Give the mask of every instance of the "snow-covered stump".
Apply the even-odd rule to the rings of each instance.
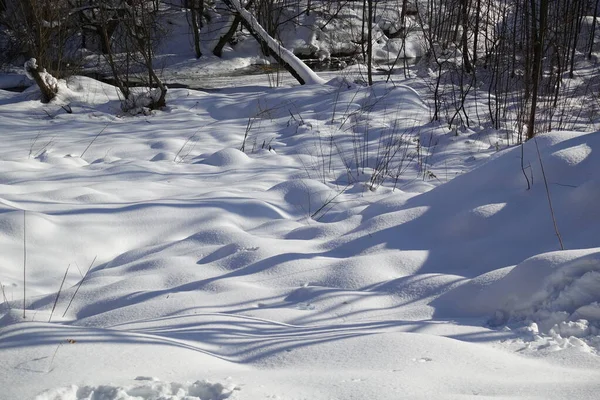
[[[24,64],[25,71],[28,77],[34,80],[40,89],[42,97],[41,100],[44,104],[50,102],[56,95],[58,91],[58,80],[45,70],[46,69],[38,65],[36,58],[31,58]]]

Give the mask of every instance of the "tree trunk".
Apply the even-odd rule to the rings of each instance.
[[[231,24],[228,30],[224,35],[220,37],[219,41],[213,50],[213,54],[218,57],[222,57],[222,52],[225,45],[230,42],[234,35],[240,23],[242,18],[237,14]]]
[[[592,52],[594,44],[595,34],[597,22],[598,11],[600,3],[600,0],[596,0],[593,17],[592,24],[592,26],[590,32],[589,46],[587,56],[588,60],[591,60],[592,56]]]
[[[185,0],[188,6],[190,11],[191,27],[193,32],[193,36],[194,46],[196,58],[200,58],[202,55],[200,45],[199,26],[198,22],[199,16],[198,8],[196,5],[196,0]]]
[[[404,35],[405,37],[406,31],[406,9],[408,5],[408,0],[402,0],[401,12],[400,17],[400,25]]]
[[[569,76],[572,80],[574,77],[575,59],[575,55],[580,33],[583,20],[584,16],[584,8],[585,4],[583,0],[580,0],[578,4],[580,6],[574,18],[576,18],[574,22],[575,25],[573,35],[573,41],[571,49],[570,67],[569,72]]]
[[[481,17],[480,19],[481,7],[481,0],[476,0],[477,2],[475,13],[475,18],[473,36],[473,55],[472,57],[473,65],[477,65],[478,55],[478,45],[480,25]]]
[[[367,57],[367,51],[365,45],[366,41],[365,36],[365,21],[368,19],[367,14],[367,1],[369,0],[363,0],[362,3],[362,16],[361,33],[360,40],[361,48],[361,52],[362,56],[366,63]]]
[[[532,66],[532,80],[531,103],[527,134],[527,139],[532,139],[535,135],[535,128],[537,105],[539,87],[542,76],[543,54],[544,45],[546,30],[546,23],[548,12],[548,0],[541,0],[539,12],[539,25],[536,26],[536,0],[531,0],[532,20],[532,31],[531,36],[534,42],[533,44],[534,56]]]
[[[367,67],[368,85],[373,85],[372,70],[372,55],[373,45],[372,40],[373,40],[372,36],[373,12],[373,0],[367,0],[368,13],[367,30]]]
[[[241,16],[237,12],[231,25],[228,30],[219,40],[219,41],[213,50],[213,54],[218,57],[222,57],[222,51],[225,45],[230,42],[238,27],[241,22]],[[254,0],[249,0],[244,7],[247,11],[252,5]]]
[[[270,56],[271,56],[293,76],[302,85],[306,83],[299,74],[295,71],[293,67],[288,64],[281,56],[278,52],[274,51],[262,37],[255,31],[253,26],[247,20],[242,17],[240,23],[248,30],[255,40],[260,44],[261,48],[268,50]]]
[[[462,47],[463,67],[464,71],[469,74],[472,72],[472,66],[469,58],[468,39],[469,5],[469,0],[462,0],[461,8],[462,14],[461,22],[462,24],[462,32],[461,39]]]

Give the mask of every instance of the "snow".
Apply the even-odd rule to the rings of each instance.
[[[494,132],[455,132],[429,121],[430,110],[409,81],[364,87],[340,76],[325,84],[275,88],[251,84],[212,92],[169,88],[166,109],[136,116],[120,114],[120,100],[114,87],[87,78],[75,77],[59,82],[59,96],[46,106],[35,100],[35,88],[22,93],[0,92],[0,286],[0,399],[318,399],[463,398],[526,399],[595,399],[600,388],[600,248],[598,244],[600,185],[598,181],[600,133],[557,131],[536,137],[565,250],[560,250],[549,208],[535,141],[520,147],[499,150]],[[23,242],[26,246],[25,319],[23,315]]]
[[[31,85],[31,80],[26,76],[22,74],[12,73],[5,73],[0,76],[0,89],[23,88],[27,87]]]
[[[219,383],[214,384],[206,381],[197,381],[191,384],[184,384],[173,382],[158,382],[154,379],[145,377],[136,377],[135,380],[149,380],[154,382],[149,383],[132,385],[127,387],[118,387],[107,385],[95,387],[86,386],[80,387],[73,385],[67,388],[52,389],[41,394],[35,397],[35,400],[54,400],[71,399],[75,400],[84,399],[94,399],[99,398],[107,400],[134,400],[150,398],[159,399],[167,398],[173,400],[216,399],[225,399],[231,396],[235,387],[230,388],[226,387]]]

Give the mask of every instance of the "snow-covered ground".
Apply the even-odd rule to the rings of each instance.
[[[451,132],[430,121],[430,111],[417,92],[400,82],[363,87],[339,77],[326,84],[275,88],[255,83],[214,92],[169,89],[166,110],[133,117],[121,115],[115,87],[77,76],[61,86],[58,100],[43,106],[34,87],[20,94],[0,90],[0,331],[0,399],[315,399],[597,399],[600,388],[600,241],[600,179],[600,133],[552,132],[520,147],[507,149],[502,139],[487,131]],[[548,201],[548,192],[564,249],[560,247]]]

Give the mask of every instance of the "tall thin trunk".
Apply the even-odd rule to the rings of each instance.
[[[574,15],[575,21],[574,23],[575,27],[573,34],[573,41],[571,49],[571,57],[570,62],[569,77],[572,78],[574,77],[574,64],[575,54],[579,38],[580,30],[581,32],[582,21],[584,17],[584,5],[585,5],[583,0],[579,0],[578,5],[580,6],[577,11],[575,17]]]
[[[233,20],[226,33],[222,36],[220,38],[217,44],[213,50],[213,54],[218,57],[221,57],[224,46],[231,41],[240,24],[242,19],[239,13],[235,13],[235,16]],[[244,7],[247,11],[252,5],[254,0],[249,0]]]
[[[373,84],[372,71],[372,53],[373,45],[372,40],[373,8],[373,0],[367,0],[368,13],[367,38],[367,64],[368,84],[371,85]]]
[[[220,38],[217,44],[213,50],[213,54],[218,57],[222,57],[222,52],[225,45],[230,42],[238,28],[242,18],[238,15],[236,15],[233,20],[227,32],[222,36]]]
[[[367,17],[367,1],[369,0],[363,0],[362,3],[362,14],[361,35],[360,40],[361,46],[361,50],[362,56],[366,63],[367,57],[367,51],[365,45],[366,41],[365,36],[366,23]]]
[[[548,0],[540,0],[539,17],[539,24],[536,24],[536,0],[531,0],[532,20],[532,35],[534,56],[532,66],[532,81],[531,104],[527,134],[527,139],[532,139],[535,135],[535,129],[538,95],[539,87],[542,76],[543,52],[546,30],[546,23],[548,12]]]
[[[481,7],[481,0],[476,0],[475,20],[474,24],[473,35],[473,55],[472,57],[473,65],[477,64],[478,43],[479,35],[480,24],[481,18],[480,19]]]
[[[400,17],[400,25],[403,32],[404,37],[406,33],[406,11],[408,4],[408,0],[402,0],[401,12]]]
[[[461,14],[462,32],[461,39],[462,47],[463,67],[464,71],[469,74],[472,72],[472,67],[469,56],[468,41],[469,15],[469,0],[461,0]]]
[[[193,33],[194,48],[195,52],[196,58],[201,58],[202,54],[200,46],[199,21],[199,10],[197,6],[197,0],[187,0],[189,6],[190,12],[191,26]]]
[[[592,24],[592,26],[590,32],[589,46],[587,56],[587,57],[589,61],[592,57],[592,52],[594,44],[595,38],[595,32],[597,23],[598,11],[598,10],[600,6],[600,0],[596,0],[593,17]]]

